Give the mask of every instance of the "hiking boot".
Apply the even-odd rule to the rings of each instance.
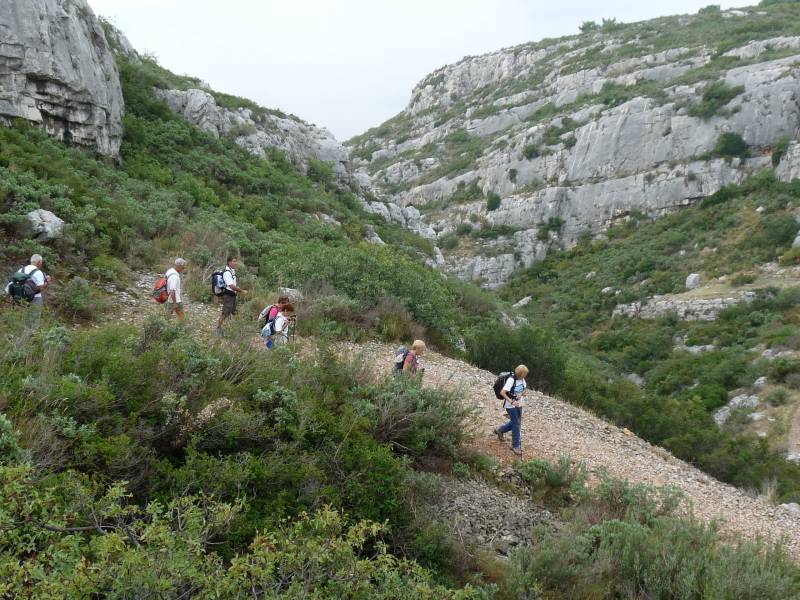
[[[500,442],[504,442],[504,433],[499,430],[499,428],[494,428],[493,432],[497,437]]]
[[[523,453],[522,452],[521,448],[516,448],[512,447],[511,449],[514,454],[518,456],[522,456]]]

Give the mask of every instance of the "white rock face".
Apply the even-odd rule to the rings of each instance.
[[[499,254],[491,242],[475,245],[478,256],[445,256],[445,269],[459,276],[483,282],[487,287],[497,288],[516,270],[544,257],[550,248],[572,247],[582,234],[595,236],[634,213],[657,217],[693,204],[729,184],[739,184],[750,174],[772,166],[769,153],[781,136],[796,137],[800,106],[800,55],[757,62],[767,51],[800,48],[800,36],[756,41],[730,51],[729,56],[752,62],[723,71],[718,79],[731,87],[742,86],[743,91],[710,118],[691,117],[686,107],[700,102],[710,80],[682,86],[671,81],[710,62],[714,50],[703,46],[678,48],[621,59],[604,66],[576,69],[576,61],[594,52],[613,53],[620,44],[610,36],[599,34],[555,41],[549,45],[526,45],[466,59],[435,71],[416,86],[406,110],[400,115],[404,128],[396,140],[387,136],[367,138],[353,149],[357,151],[370,147],[371,161],[359,161],[360,173],[370,172],[391,201],[401,206],[445,205],[443,209],[425,211],[423,221],[441,236],[478,217],[492,225],[512,226],[525,242]],[[445,167],[447,140],[466,132],[482,151],[468,166],[437,178],[432,174]],[[634,97],[617,105],[599,102],[608,86],[631,87],[646,81],[663,83],[662,96]],[[720,135],[726,132],[738,133],[753,149],[752,158],[728,160],[709,158]],[[488,212],[485,201],[447,204],[460,184],[476,183],[483,192],[495,191],[502,199],[499,209]],[[800,177],[800,143],[791,145],[776,172],[784,180]],[[553,218],[563,223],[559,231],[549,231],[546,240],[539,240],[538,229]],[[569,124],[555,139],[548,131]],[[533,146],[538,150],[525,157],[525,149]]]
[[[60,238],[62,236],[65,224],[63,220],[51,212],[43,209],[37,209],[28,213],[18,229],[19,235],[28,239],[34,239],[41,242],[45,242]]]
[[[274,148],[284,151],[290,160],[303,168],[307,168],[309,159],[316,159],[330,164],[339,183],[347,187],[359,187],[352,173],[348,153],[329,131],[297,120],[268,113],[256,115],[248,108],[231,109],[219,107],[211,93],[198,89],[183,90],[156,90],[157,94],[164,99],[173,111],[215,137],[228,136],[233,137],[238,145],[258,156],[264,156],[269,149]]]
[[[775,175],[780,181],[789,182],[800,177],[800,142],[792,141],[775,170]]]
[[[654,319],[664,315],[674,313],[682,320],[693,321],[714,321],[721,310],[738,304],[752,302],[756,297],[755,292],[743,292],[729,297],[716,298],[680,299],[672,297],[655,295],[648,300],[640,301],[616,306],[613,311],[613,317],[625,317],[649,319]]]
[[[701,278],[699,274],[695,273],[688,275],[685,282],[685,286],[688,290],[692,290],[700,287],[701,283]]]
[[[90,148],[108,156],[117,156],[121,144],[123,101],[118,72],[102,27],[85,0],[4,0],[0,5],[0,123],[9,123],[12,119],[19,118],[41,125],[51,136],[68,144]]]

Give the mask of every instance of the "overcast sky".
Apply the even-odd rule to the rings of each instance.
[[[341,141],[377,125],[404,108],[416,83],[432,70],[468,55],[475,55],[529,41],[576,33],[580,22],[612,17],[622,21],[634,21],[676,13],[693,13],[713,0],[652,0],[648,3],[625,0],[411,0],[387,3],[380,0],[146,0],[89,0],[96,13],[107,17],[123,31],[138,50],[154,54],[162,65],[177,73],[199,77],[217,90],[249,98],[267,107],[276,107],[331,130]],[[756,4],[755,0],[720,2],[723,8]]]

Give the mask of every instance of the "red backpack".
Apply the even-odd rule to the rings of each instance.
[[[153,297],[155,301],[160,304],[166,303],[169,296],[167,289],[167,280],[166,276],[161,275],[157,280],[154,287],[153,292]]]

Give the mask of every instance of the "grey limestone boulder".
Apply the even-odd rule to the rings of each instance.
[[[701,278],[699,274],[695,273],[688,275],[685,282],[685,287],[690,290],[696,289],[696,288],[700,287],[701,283]]]
[[[51,212],[43,209],[37,209],[28,213],[23,221],[18,228],[19,235],[29,239],[34,239],[41,242],[45,242],[60,238],[62,236],[65,224],[63,220]]]
[[[53,137],[68,144],[90,148],[109,156],[118,156],[122,135],[122,116],[124,105],[118,72],[102,26],[85,0],[5,0],[0,3],[0,123],[8,123],[14,119],[23,119],[40,125]]]

